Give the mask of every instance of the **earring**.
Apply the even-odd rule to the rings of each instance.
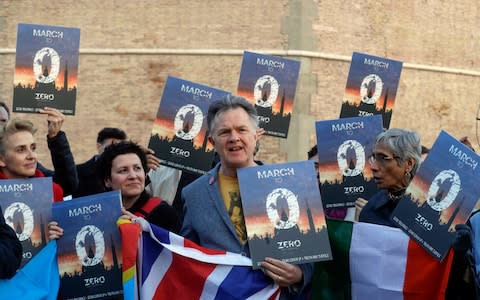
[[[410,172],[411,171],[406,170],[408,171],[406,171],[404,176],[409,180],[410,180],[412,176]]]

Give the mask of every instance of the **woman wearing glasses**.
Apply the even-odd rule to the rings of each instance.
[[[421,157],[421,148],[420,139],[417,133],[401,129],[394,128],[385,131],[378,135],[374,147],[373,152],[369,160],[374,179],[380,191],[370,198],[367,202],[359,197],[355,205],[360,207],[362,200],[366,202],[359,216],[359,221],[394,227],[397,225],[391,220],[391,214],[403,196],[407,187],[418,169]],[[456,225],[457,236],[453,246],[455,253],[446,293],[446,299],[479,299],[476,293],[476,284],[471,276],[474,272],[470,271],[468,256],[472,249],[471,232],[466,225]]]
[[[421,153],[421,148],[420,139],[417,133],[401,129],[393,128],[380,133],[377,137],[372,154],[369,160],[374,179],[380,191],[370,198],[361,211],[359,217],[359,221],[395,227],[397,226],[390,219],[391,214],[404,194],[406,189],[416,172],[420,163]],[[361,202],[367,202],[359,198],[357,205]]]

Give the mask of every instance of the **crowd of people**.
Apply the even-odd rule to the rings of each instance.
[[[65,117],[57,110],[52,108],[45,108],[39,112],[47,116],[48,132],[47,139],[54,170],[49,170],[41,166],[37,159],[34,125],[29,120],[11,119],[7,106],[0,102],[0,179],[24,178],[49,176],[53,178],[54,201],[62,201],[64,195],[70,195],[74,198],[114,190],[121,191],[124,218],[143,217],[150,222],[183,236],[204,247],[228,251],[249,256],[249,250],[237,174],[237,169],[261,164],[254,159],[262,131],[258,127],[258,117],[255,109],[246,99],[236,96],[227,96],[209,106],[207,120],[209,139],[214,146],[216,158],[213,168],[202,176],[185,173],[162,166],[152,151],[128,140],[125,132],[116,128],[104,128],[97,135],[97,154],[83,164],[76,165],[65,134],[61,129]],[[390,129],[381,133],[377,138],[369,161],[379,192],[369,199],[358,198],[353,214],[344,209],[332,209],[325,212],[327,217],[345,219],[350,215],[355,221],[372,223],[393,227],[397,226],[391,221],[391,214],[399,202],[421,163],[422,149],[420,138],[415,132],[401,129]],[[477,272],[480,261],[478,243],[473,242],[475,233],[480,231],[480,214],[474,214],[470,225],[457,225],[457,237],[453,245],[455,256],[447,291],[447,299],[475,299],[478,295]],[[307,299],[312,281],[313,263],[291,264],[268,256],[261,264],[264,274],[281,287],[280,299]],[[15,232],[5,224],[5,220],[0,216],[0,278],[9,278],[15,274],[21,259],[21,245],[15,237]],[[63,234],[62,225],[53,220],[48,224],[50,240],[61,238]],[[313,147],[308,154],[308,159],[316,161],[318,166],[317,148]]]

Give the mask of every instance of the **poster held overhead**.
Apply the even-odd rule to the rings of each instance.
[[[35,113],[45,107],[55,108],[66,115],[74,115],[76,100],[78,76],[78,65],[80,34],[80,29],[45,25],[23,24],[18,24],[17,35],[16,58],[12,112]]]
[[[300,62],[275,56],[260,54],[246,51],[244,52],[237,93],[238,95],[245,98],[254,105],[258,113],[259,126],[264,129],[266,135],[278,137],[287,138],[292,112],[300,66]]]
[[[399,61],[353,52],[345,92],[341,109],[340,118],[363,116],[367,116],[381,114],[383,118],[383,127],[387,129],[389,128],[401,72],[403,63]]]
[[[213,146],[208,139],[209,134],[207,123],[207,115],[210,104],[219,99],[230,94],[225,91],[213,88],[200,84],[169,76],[166,82],[161,100],[151,132],[148,147],[154,150],[156,156],[160,159],[162,164],[171,167],[196,174],[202,174],[211,169],[214,153]]]

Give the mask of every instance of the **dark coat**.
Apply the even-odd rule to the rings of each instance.
[[[174,208],[170,206],[167,202],[161,200],[161,203],[150,212],[145,218],[149,222],[177,234],[179,233],[181,228],[181,224]],[[140,195],[140,198],[135,202],[133,206],[128,209],[128,211],[134,214],[142,209],[142,207],[146,204],[150,197],[145,191]]]
[[[47,137],[47,142],[51,155],[54,171],[47,169],[38,162],[37,167],[46,177],[52,177],[52,180],[61,186],[65,195],[70,195],[77,189],[79,181],[76,167],[66,134],[61,130],[55,137],[51,138]]]
[[[370,198],[368,202],[362,210],[359,216],[359,221],[392,227],[397,227],[396,223],[391,220],[392,213],[396,206],[396,204],[388,199],[386,190],[380,190]]]
[[[12,228],[6,224],[4,219],[3,212],[0,206],[0,279],[11,278],[16,272],[20,265],[22,258],[22,248],[21,244]]]
[[[97,164],[97,156],[93,156],[91,159],[81,164],[77,165],[76,169],[78,176],[78,185],[77,189],[73,193],[73,198],[74,198],[101,193],[106,191],[104,186],[97,176],[97,170],[96,172]]]

